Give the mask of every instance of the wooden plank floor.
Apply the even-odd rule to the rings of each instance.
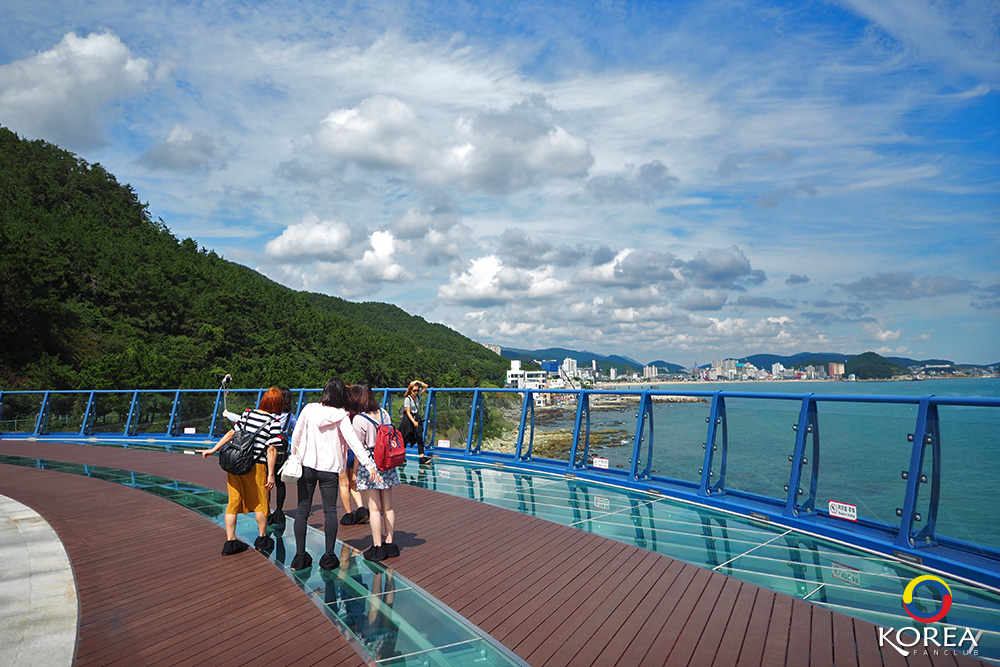
[[[141,491],[85,477],[49,471],[0,465],[0,492],[33,508],[51,524],[67,550],[76,579],[81,611],[76,660],[76,665],[100,665],[295,664],[364,665],[364,661],[310,599],[288,578],[253,550],[224,559],[220,554],[225,535],[216,524],[168,500]],[[286,642],[292,632],[297,641]]]
[[[889,647],[879,648],[876,626],[676,560],[541,519],[416,487],[400,486],[394,493],[401,556],[388,564],[497,639],[532,665],[859,665],[985,665],[979,661],[961,656],[902,658]],[[180,454],[42,442],[0,441],[0,453],[109,466],[161,475],[223,490],[225,477],[215,462]],[[213,581],[227,560],[219,557],[222,530],[199,518],[210,529],[195,534],[174,524],[189,525],[194,514],[180,507],[168,513],[169,502],[154,498],[161,506],[155,518],[133,523],[123,507],[116,507],[125,532],[119,537],[129,558],[143,555],[135,534],[165,534],[164,551],[175,551],[188,570],[187,585]],[[209,596],[200,601],[164,598],[157,617],[182,621],[194,615],[217,617],[221,606]],[[155,646],[182,661],[205,656],[181,639],[174,643],[160,639]],[[371,544],[368,526],[340,527],[339,538],[362,550]],[[277,628],[284,613],[277,603],[261,601],[263,611]],[[119,644],[137,642],[129,651],[150,651],[144,640],[119,632]],[[285,643],[280,637],[258,640],[257,651],[272,651]],[[29,501],[7,492],[8,480],[0,476],[0,491],[44,512]],[[211,654],[222,663],[230,654],[222,647]],[[323,516],[316,506],[310,523],[319,527]],[[305,664],[330,660],[310,654]],[[211,631],[203,631],[198,641],[210,642]],[[38,496],[55,495],[48,484]],[[344,658],[343,648],[329,649],[337,657]],[[293,488],[285,510],[295,505]],[[99,650],[115,651],[107,640]],[[276,651],[271,653],[278,663],[286,663]],[[107,601],[92,602],[105,610]],[[91,592],[106,594],[99,585]],[[227,627],[244,626],[234,620]]]

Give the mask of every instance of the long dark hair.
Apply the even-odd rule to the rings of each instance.
[[[284,408],[283,412],[291,413],[294,407],[293,398],[292,394],[290,389],[286,387],[277,387],[281,393],[284,404]]]
[[[326,406],[344,409],[347,406],[345,385],[340,378],[333,378],[328,381],[324,387],[320,402]]]
[[[351,398],[351,410],[357,414],[364,413],[373,413],[379,411],[381,406],[378,402],[369,384],[365,383],[359,383],[352,386],[349,391]]]

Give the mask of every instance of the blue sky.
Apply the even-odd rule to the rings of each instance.
[[[291,287],[367,301],[387,301],[481,341],[526,348],[557,346],[686,364],[762,352],[836,351],[990,363],[1000,360],[1000,9],[996,2],[840,1],[789,4],[747,1],[506,3],[406,2],[36,2],[6,8],[0,35],[0,123],[26,137],[48,140],[102,165],[134,189],[171,230]]]

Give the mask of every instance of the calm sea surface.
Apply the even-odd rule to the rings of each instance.
[[[729,452],[725,487],[783,499],[791,468],[789,457],[793,450],[801,401],[777,397],[782,394],[857,394],[879,396],[967,396],[1000,397],[1000,378],[980,379],[947,379],[907,382],[817,382],[701,383],[654,385],[651,389],[676,392],[719,390],[776,394],[774,399],[726,399]],[[917,406],[906,404],[856,404],[819,401],[818,505],[825,509],[829,499],[857,505],[859,516],[897,525],[896,508],[902,507],[906,483],[900,473],[908,468],[912,444],[907,441],[916,424]],[[1000,408],[942,406],[940,410],[942,483],[936,533],[1000,549],[1000,523],[993,512],[991,500],[1000,496]],[[653,407],[652,474],[697,482],[703,463],[709,405],[705,403],[657,403]],[[636,426],[636,406],[631,406],[592,409],[590,429],[614,435],[611,443],[590,452],[608,458],[613,467],[628,468]],[[572,427],[572,416],[564,412],[564,416],[538,425],[543,429]],[[925,521],[930,485],[921,485],[918,509]],[[803,468],[803,488],[808,488],[813,453],[810,439],[805,452],[810,464]],[[931,448],[927,448],[924,471],[930,473]],[[629,384],[628,389],[642,390],[648,386]],[[640,468],[645,464],[646,450],[640,454]],[[720,431],[715,444],[723,443]]]

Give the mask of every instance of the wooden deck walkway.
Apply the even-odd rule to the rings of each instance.
[[[389,565],[487,632],[532,665],[837,665],[985,665],[965,656],[901,656],[889,647],[879,648],[876,626],[679,561],[551,522],[416,487],[402,486],[394,493],[402,555]],[[160,498],[97,480],[0,465],[0,491],[34,508],[48,519],[67,546],[81,589],[82,615],[77,664],[231,663],[236,664],[359,664],[362,660],[289,579],[259,556],[221,558],[222,529],[195,514]],[[215,462],[179,454],[41,442],[0,441],[0,453],[122,468],[169,477],[223,490],[224,477]],[[371,544],[368,526],[340,527],[339,538],[361,549]],[[232,588],[248,594],[254,586],[268,591],[238,613],[229,610]],[[301,638],[296,659],[286,653],[290,636]],[[312,522],[319,527],[322,513],[315,511]]]

